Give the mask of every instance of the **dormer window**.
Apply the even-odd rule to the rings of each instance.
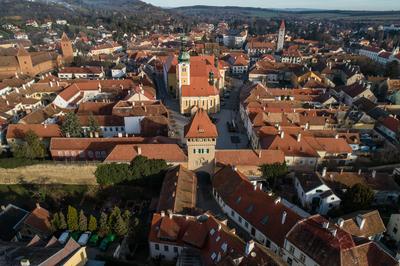
[[[254,205],[252,204],[249,206],[248,207],[246,210],[247,213],[251,213],[253,211],[254,207]]]
[[[269,219],[268,215],[264,216],[264,217],[261,222],[264,226],[265,225],[267,224]]]
[[[239,196],[236,201],[237,204],[239,204],[241,200],[241,197]]]
[[[215,230],[213,227],[210,231],[210,235],[212,236],[213,234],[214,236]]]

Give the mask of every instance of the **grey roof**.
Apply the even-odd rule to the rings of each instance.
[[[7,241],[9,241],[13,239],[18,231],[19,226],[21,225],[23,220],[25,220],[25,219],[29,213],[29,212],[25,210],[11,204],[9,204],[5,209],[1,211],[0,216],[0,240]]]
[[[324,184],[321,180],[316,173],[301,173],[296,176],[296,177],[299,181],[305,193],[314,189]]]

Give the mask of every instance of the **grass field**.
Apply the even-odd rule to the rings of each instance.
[[[0,168],[0,183],[5,184],[31,183],[36,184],[96,184],[96,179],[94,175],[96,168],[96,164],[73,164],[51,163],[47,162],[45,163],[38,161],[31,161],[26,163],[29,165],[14,168],[15,165],[8,165],[8,168]]]

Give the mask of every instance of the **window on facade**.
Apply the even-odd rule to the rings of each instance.
[[[175,247],[173,248],[175,253],[178,253],[178,247]]]
[[[398,230],[395,226],[393,229],[393,233],[396,234],[397,234]]]
[[[238,218],[240,224],[241,222],[242,224],[242,219],[239,215],[239,220]]]
[[[291,254],[294,254],[295,248],[291,245],[290,244],[289,251]]]
[[[287,263],[290,265],[292,265],[292,259],[291,258],[287,258]]]
[[[197,150],[195,148],[194,150],[193,148],[193,152],[195,155]]]
[[[247,221],[245,221],[245,226],[247,229],[249,225]]]
[[[234,217],[235,215],[235,214],[233,210],[231,210],[231,216]]]
[[[306,258],[304,254],[301,254],[300,256],[300,260],[303,264],[304,263]]]
[[[155,249],[158,250],[159,250],[159,244],[155,244]]]
[[[164,245],[164,251],[168,252],[169,250],[169,246],[168,245]]]

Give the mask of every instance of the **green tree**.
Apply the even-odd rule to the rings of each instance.
[[[47,156],[46,155],[46,150],[45,146],[38,136],[34,131],[30,130],[25,133],[23,138],[24,142],[16,145],[13,149],[14,156],[18,158],[35,159],[42,159]]]
[[[123,220],[122,216],[119,214],[116,218],[113,228],[115,233],[119,236],[125,236],[128,232],[128,227],[127,223]]]
[[[72,231],[75,231],[79,229],[78,218],[78,214],[76,208],[72,207],[73,206],[68,206],[67,219],[68,229]]]
[[[95,133],[96,132],[100,132],[100,128],[98,122],[94,116],[93,113],[90,113],[88,120],[89,132]]]
[[[372,202],[374,197],[374,193],[370,188],[360,183],[354,185],[346,191],[342,200],[341,205],[343,209],[343,211],[348,212],[352,212],[358,210],[364,210],[370,208]]]
[[[85,215],[83,210],[81,210],[79,214],[79,230],[82,231],[87,231],[88,224],[87,217]]]
[[[121,211],[119,207],[115,206],[112,211],[110,215],[109,214],[108,222],[108,226],[111,228],[113,228],[113,226],[115,223],[118,217],[121,216]]]
[[[285,176],[288,172],[288,168],[285,162],[281,163],[267,164],[260,165],[259,170],[262,174],[262,176],[268,183],[271,188],[275,188],[275,187],[277,183],[277,179]]]
[[[52,218],[51,223],[51,228],[53,232],[58,230],[59,228],[60,230],[60,219],[58,213],[55,213]]]
[[[95,232],[97,229],[97,222],[96,218],[92,215],[90,215],[89,220],[88,226],[88,230],[91,232]]]
[[[67,225],[65,217],[63,213],[61,212],[59,212],[59,228],[60,230],[64,230],[67,229]]]
[[[110,227],[108,225],[108,217],[106,213],[102,212],[101,213],[99,223],[99,234],[102,236],[107,235],[110,231]]]
[[[128,164],[122,164],[112,163],[110,164],[102,164],[98,165],[96,169],[95,174],[98,184],[103,185],[107,185],[116,184],[121,182],[128,178],[131,174],[131,172]]]
[[[69,112],[65,115],[64,120],[61,126],[61,130],[64,136],[69,137],[81,137],[82,135],[82,129],[79,120],[77,116],[74,112]]]

